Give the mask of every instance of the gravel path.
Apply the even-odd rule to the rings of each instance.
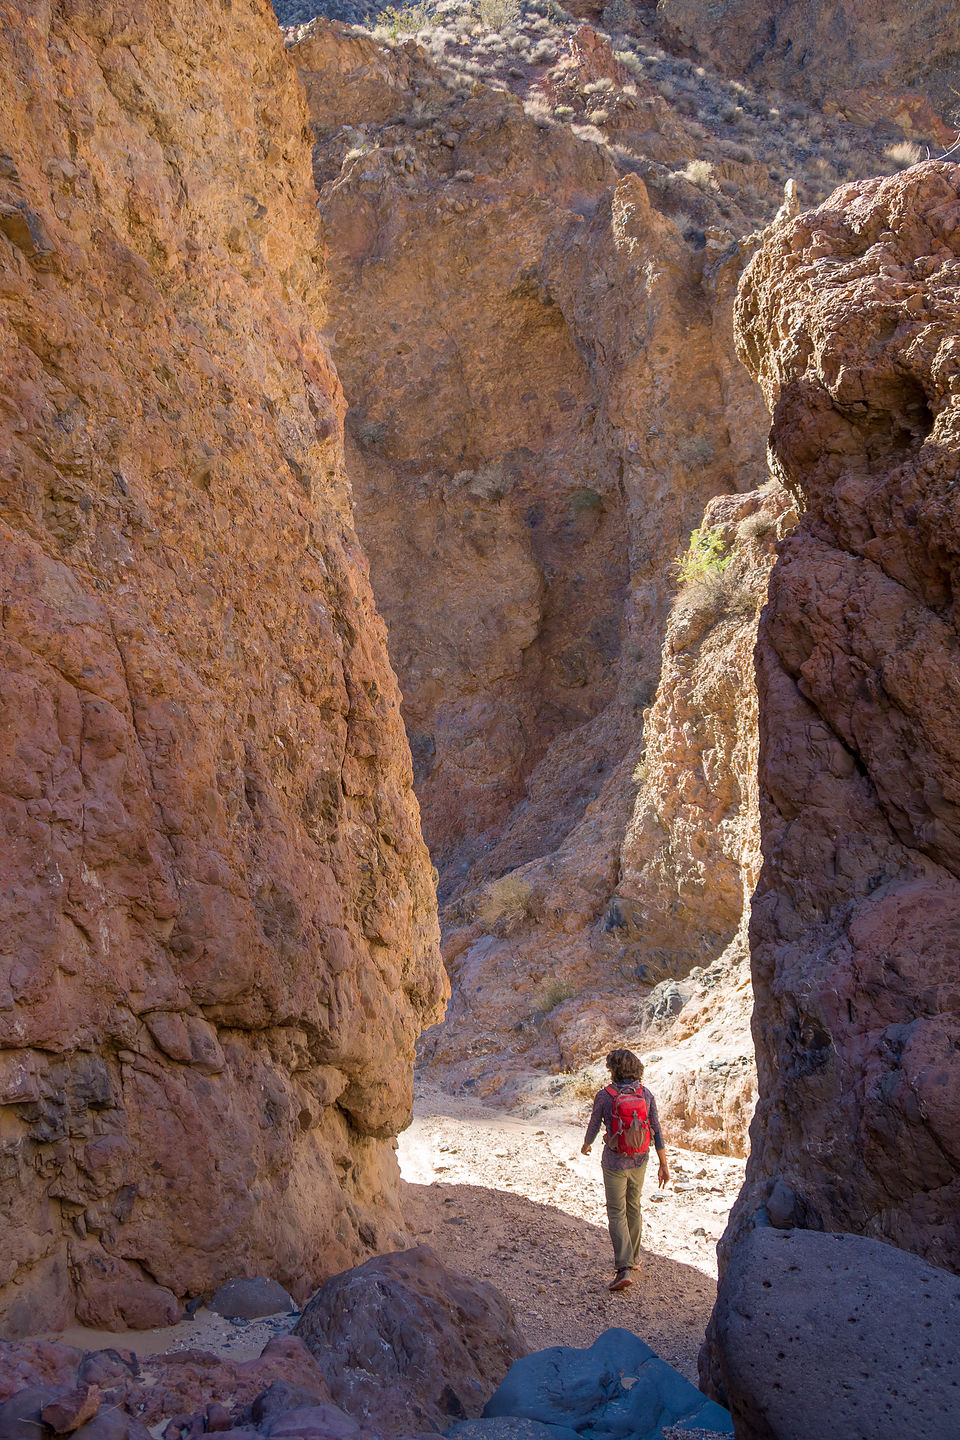
[[[451,1266],[494,1283],[511,1301],[531,1350],[556,1344],[589,1345],[604,1329],[620,1324],[636,1332],[666,1360],[696,1382],[697,1351],[716,1294],[716,1243],[743,1178],[743,1161],[668,1148],[674,1178],[664,1193],[648,1187],[644,1208],[646,1261],[629,1290],[611,1295],[607,1289],[612,1273],[597,1144],[589,1158],[579,1154],[585,1122],[575,1124],[559,1114],[520,1120],[422,1086],[412,1126],[399,1138],[399,1158],[405,1182],[405,1211],[414,1238],[430,1245]]]

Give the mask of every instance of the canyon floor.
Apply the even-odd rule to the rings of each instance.
[[[435,1082],[419,1080],[413,1123],[399,1138],[404,1210],[413,1243],[429,1244],[447,1265],[495,1285],[511,1302],[530,1351],[558,1344],[588,1346],[611,1325],[628,1327],[696,1383],[697,1354],[716,1295],[716,1244],[742,1181],[744,1161],[667,1146],[673,1178],[663,1192],[650,1185],[644,1203],[644,1262],[629,1290],[612,1296],[606,1288],[612,1275],[597,1144],[588,1158],[579,1153],[591,1101],[566,1100],[518,1115],[445,1093]],[[192,1320],[144,1332],[113,1332],[75,1328],[58,1337],[85,1350],[120,1344],[143,1355],[197,1349],[237,1360],[254,1358],[273,1335],[292,1326],[296,1315],[248,1323],[230,1322],[202,1308]]]
[[[402,1204],[413,1238],[434,1248],[446,1264],[491,1282],[510,1299],[530,1350],[557,1344],[590,1345],[603,1330],[619,1324],[636,1332],[665,1359],[695,1381],[697,1353],[716,1294],[716,1244],[743,1178],[744,1161],[668,1147],[673,1179],[663,1192],[651,1184],[644,1203],[645,1262],[629,1290],[611,1296],[607,1288],[612,1272],[597,1144],[588,1158],[579,1153],[590,1102],[584,1098],[582,1117],[568,1107],[546,1107],[522,1119],[446,1093],[428,1082],[419,1083],[413,1123],[399,1138],[399,1160],[406,1185]]]

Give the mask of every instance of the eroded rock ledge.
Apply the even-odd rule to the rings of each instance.
[[[752,939],[760,1097],[745,1191],[733,1214],[732,1235],[757,1218],[779,1225],[854,1231],[892,1242],[948,1269],[960,1269],[960,999],[956,983],[960,914],[960,655],[957,606],[960,542],[960,170],[932,161],[893,178],[841,189],[820,208],[769,232],[743,279],[736,316],[744,355],[773,410],[772,450],[776,472],[805,508],[799,527],[782,545],[759,635],[760,793],[764,863],[753,907]]]
[[[3,958],[0,986],[1,1205],[0,1318],[8,1336],[80,1319],[97,1325],[154,1325],[232,1272],[268,1272],[299,1294],[395,1233],[393,1135],[409,1113],[413,1046],[422,1023],[439,1018],[443,993],[434,900],[395,685],[352,522],[342,459],[342,394],[316,327],[323,305],[305,107],[271,15],[263,2],[101,5],[92,0],[0,6],[3,96],[0,100],[0,657]]]

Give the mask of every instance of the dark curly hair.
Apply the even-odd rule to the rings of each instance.
[[[629,1081],[640,1081],[643,1075],[644,1067],[639,1057],[633,1052],[627,1049],[617,1049],[610,1052],[606,1057],[606,1064],[614,1083]]]

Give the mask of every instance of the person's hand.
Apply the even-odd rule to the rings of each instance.
[[[591,1148],[592,1148],[590,1144],[584,1143],[581,1148],[581,1154],[585,1155],[589,1155],[591,1152]]]
[[[659,1188],[664,1188],[667,1184],[670,1178],[670,1173],[668,1165],[665,1159],[661,1159],[659,1163],[658,1178],[658,1182]]]

